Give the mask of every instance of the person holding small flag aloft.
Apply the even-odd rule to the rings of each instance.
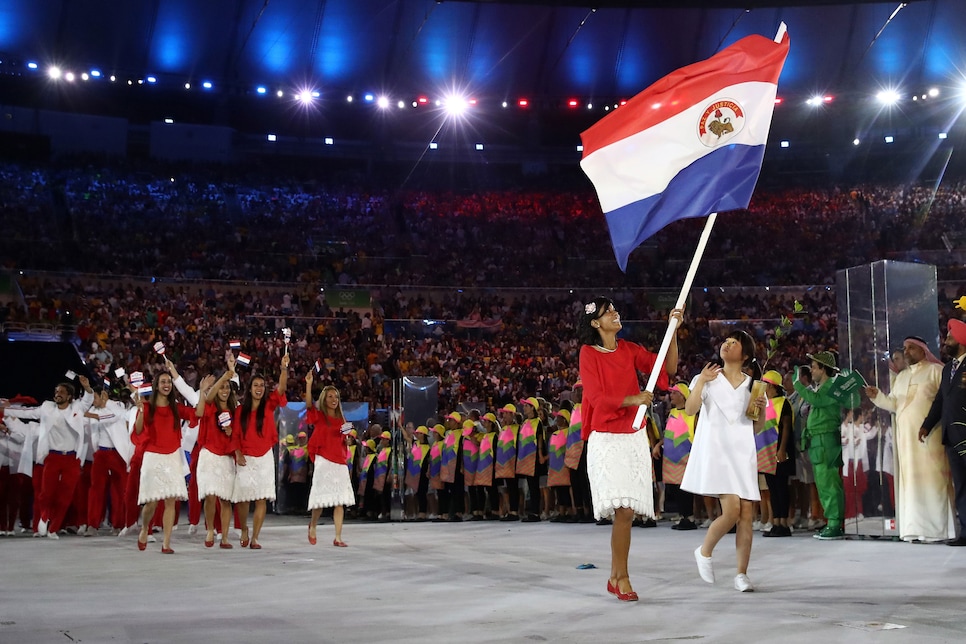
[[[267,510],[267,501],[276,499],[276,464],[272,449],[278,442],[278,432],[274,417],[275,408],[288,404],[285,395],[288,377],[289,355],[286,351],[281,358],[281,367],[277,389],[270,393],[266,393],[267,385],[265,378],[259,375],[252,376],[241,405],[235,410],[232,432],[235,443],[236,474],[232,497],[237,510],[242,532],[240,542],[242,548],[261,549],[258,539]],[[250,542],[247,520],[251,501],[256,502]],[[236,364],[242,364],[240,356]]]
[[[236,475],[232,415],[238,405],[232,386],[234,375],[234,361],[232,353],[228,352],[228,368],[216,382],[211,374],[202,379],[201,391],[195,412],[200,421],[198,441],[200,445],[196,470],[198,494],[203,503],[206,526],[205,546],[210,548],[214,546],[216,506],[220,505],[220,519],[222,530],[220,549],[231,549],[232,545],[228,540],[232,511],[232,497]]]
[[[324,507],[332,507],[335,532],[333,546],[345,548],[347,544],[341,539],[345,507],[354,505],[355,497],[346,463],[347,459],[346,437],[353,428],[343,415],[339,391],[333,386],[325,386],[315,402],[312,397],[313,371],[309,370],[305,378],[305,400],[307,408],[307,422],[315,427],[308,443],[308,450],[314,466],[314,470],[308,504],[311,514],[308,530],[308,540],[311,545],[317,545],[316,528]]]

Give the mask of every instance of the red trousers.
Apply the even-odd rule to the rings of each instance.
[[[124,505],[125,527],[130,527],[135,525],[138,520],[140,511],[138,500],[140,472],[144,453],[143,448],[137,448],[134,453],[130,465],[130,470],[128,474]]]
[[[196,443],[191,453],[190,462],[190,475],[188,483],[188,519],[189,525],[197,525],[200,520],[202,512],[202,503],[198,496],[197,473],[197,463],[201,448],[200,443]]]
[[[100,526],[103,521],[105,513],[105,500],[110,497],[110,524],[115,529],[121,529],[125,527],[126,514],[125,503],[125,497],[127,481],[127,466],[120,454],[114,449],[98,449],[94,454],[93,464],[91,474],[91,483],[88,501],[87,525],[96,529]]]
[[[15,471],[12,472],[10,466],[2,466],[0,469],[0,532],[12,532],[15,524],[19,508],[20,498],[20,480]]]
[[[66,526],[79,526],[86,525],[88,511],[89,493],[91,482],[92,461],[85,461],[81,468],[81,474],[76,486],[71,504],[65,516],[63,524]]]
[[[41,496],[43,485],[43,474],[44,468],[43,464],[34,464],[31,477],[33,499],[32,506],[32,516],[31,525],[33,532],[37,533],[41,516]]]
[[[74,498],[74,492],[81,475],[81,465],[74,454],[60,454],[51,451],[45,459],[43,471],[43,481],[40,499],[40,514],[48,523],[48,531],[57,533],[63,526],[65,516]]]

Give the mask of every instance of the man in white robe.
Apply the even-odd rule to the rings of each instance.
[[[955,538],[955,523],[953,511],[951,475],[939,432],[934,432],[923,442],[919,442],[919,429],[932,404],[941,383],[943,365],[930,351],[922,339],[908,336],[904,341],[904,352],[908,366],[897,374],[890,394],[886,394],[871,385],[864,390],[876,407],[895,413],[894,440],[898,465],[897,488],[897,508],[900,539],[907,541],[935,542]]]

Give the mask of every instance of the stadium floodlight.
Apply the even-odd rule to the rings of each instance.
[[[47,74],[49,78],[53,80],[57,80],[61,78],[62,72],[60,68],[56,66],[51,66],[48,70]]]
[[[890,144],[894,143],[894,137],[891,135],[887,135],[883,138],[886,144]]]
[[[276,142],[277,140],[277,135],[275,134],[268,134],[267,137],[267,141],[270,142]]]
[[[857,146],[860,145],[861,142],[859,138],[854,138],[853,141],[853,146]]]
[[[36,62],[31,61],[27,63],[27,65],[28,69],[35,70],[37,70],[39,66]]]
[[[354,100],[352,95],[348,95],[346,98],[346,100],[348,103],[352,103],[353,101]]]
[[[930,97],[934,98],[939,96],[940,92],[939,88],[934,87],[929,89],[927,93],[929,97]]]
[[[184,85],[184,87],[186,90],[190,90],[191,88],[191,84],[190,82],[186,82]],[[111,78],[112,82],[114,79],[113,75]]]
[[[92,69],[91,71],[90,69],[90,76],[94,78],[99,78],[102,76],[102,72],[100,70],[96,69]]]
[[[376,101],[377,106],[382,109],[387,109],[390,104],[389,98],[385,96],[379,96]]]
[[[402,100],[399,100],[397,103],[397,107],[400,109],[404,109],[406,107],[406,103]]]
[[[947,133],[945,132],[941,132],[937,135],[940,140],[944,140],[947,139]]]
[[[476,143],[475,145],[475,149],[478,151],[483,151],[484,149],[484,144],[482,143]]]
[[[324,140],[324,144],[327,145],[333,145],[334,143],[334,139],[330,137],[325,137]]]
[[[877,93],[876,98],[885,105],[894,105],[900,100],[901,96],[896,89],[886,89]]]
[[[457,94],[451,94],[446,96],[442,100],[442,106],[448,116],[455,117],[461,117],[466,113],[470,105],[464,96]]]
[[[822,96],[812,96],[806,100],[806,104],[813,107],[817,106],[822,104]]]
[[[257,86],[256,89],[256,93],[260,95],[264,95],[267,94],[267,88],[264,86]]]
[[[155,84],[157,82],[157,78],[154,76],[147,76],[146,78],[147,82],[151,84]]]
[[[310,104],[313,100],[312,92],[308,89],[304,89],[299,91],[297,95],[297,100],[303,104]]]
[[[366,93],[364,96],[364,100],[367,102],[374,102],[375,100],[375,96],[371,93]]]
[[[81,75],[81,79],[84,81],[90,80],[89,79],[90,77],[88,73],[87,72],[83,72]]]
[[[783,140],[781,141],[780,142],[780,147],[783,148],[789,148],[791,143],[787,140]]]
[[[213,87],[213,83],[210,81],[205,81],[202,83],[202,87],[206,90],[211,90]]]
[[[69,82],[73,82],[75,80],[75,76],[73,72],[66,72],[64,75],[64,79]]]
[[[438,148],[438,144],[435,142],[431,142],[429,145],[429,149],[432,150],[437,150]]]

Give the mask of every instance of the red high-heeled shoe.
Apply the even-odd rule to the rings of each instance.
[[[137,542],[137,543],[139,551],[143,551],[146,550],[147,542],[141,542],[139,538]]]
[[[309,543],[313,546],[317,544],[317,537],[311,534],[310,530],[308,534],[308,539]]]

